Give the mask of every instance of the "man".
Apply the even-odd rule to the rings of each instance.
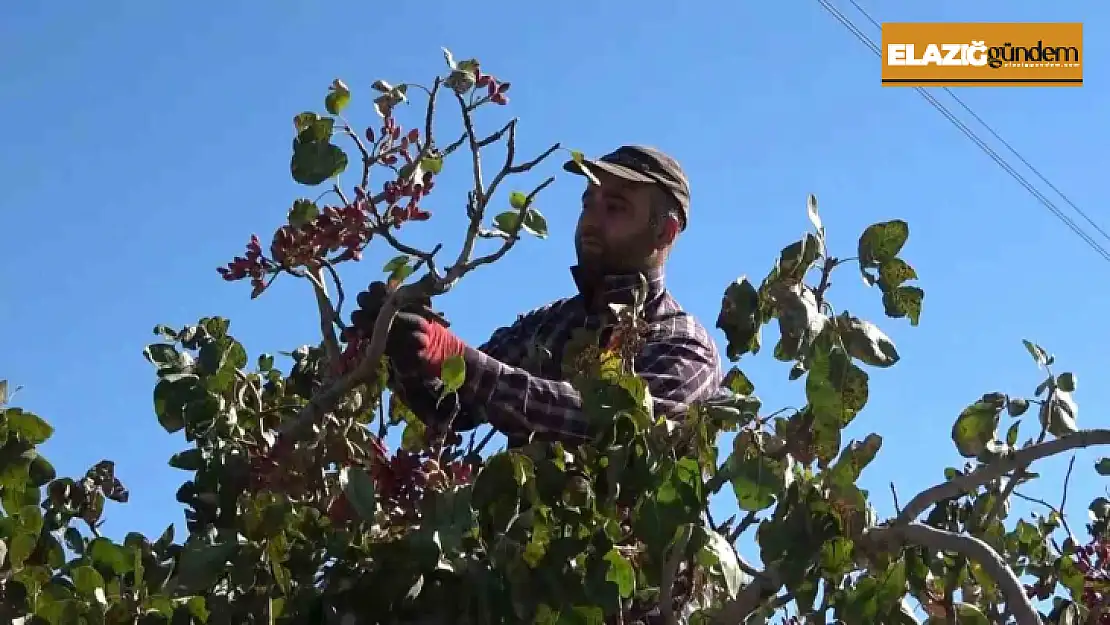
[[[613,320],[608,303],[630,304],[644,280],[648,287],[643,314],[650,330],[633,366],[647,383],[657,413],[680,420],[691,402],[708,398],[721,386],[720,352],[704,326],[679,306],[664,285],[663,265],[689,217],[690,194],[688,181],[677,161],[656,149],[642,146],[624,146],[600,159],[585,163],[600,185],[589,182],[582,196],[582,209],[574,236],[578,262],[571,270],[579,293],[524,314],[514,324],[496,330],[487,342],[476,349],[468,346],[427,311],[403,311],[396,316],[385,351],[393,364],[391,387],[421,419],[431,424],[440,423],[454,412],[453,428],[465,431],[485,421],[508,436],[513,446],[532,438],[578,442],[592,438],[591,425],[582,408],[582,397],[563,375],[562,356],[573,329],[604,330]],[[461,355],[466,365],[466,379],[455,400],[438,402],[442,362],[453,355]],[[360,308],[351,315],[355,328],[369,332],[385,297],[384,284],[376,283],[357,297]],[[583,176],[582,167],[570,160],[563,169]]]

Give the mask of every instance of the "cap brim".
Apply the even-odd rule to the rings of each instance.
[[[599,160],[586,160],[585,163],[587,167],[593,170],[599,170],[628,181],[642,183],[657,183],[657,180],[627,167]],[[566,162],[563,167],[568,172],[580,175],[585,175],[580,164],[572,159]]]

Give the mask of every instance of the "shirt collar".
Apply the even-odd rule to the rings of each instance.
[[[570,270],[580,294],[589,308],[591,304],[607,305],[612,303],[634,304],[636,292],[642,287],[643,282],[646,282],[648,290],[644,305],[650,305],[661,295],[665,287],[664,271],[660,266],[639,272],[608,274],[598,279],[591,279],[581,266],[575,264]]]

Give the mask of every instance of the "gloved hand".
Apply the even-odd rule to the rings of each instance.
[[[386,344],[386,354],[397,369],[406,374],[420,372],[437,377],[441,375],[443,362],[449,357],[462,354],[466,348],[465,343],[449,330],[447,320],[431,309],[430,297],[406,305],[394,318]],[[372,334],[374,324],[387,296],[387,288],[383,282],[374,282],[355,299],[359,307],[351,313],[352,327],[366,335]]]

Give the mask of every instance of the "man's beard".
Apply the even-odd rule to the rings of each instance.
[[[586,233],[586,238],[590,239],[590,246],[583,245],[583,233],[577,233],[575,240],[575,247],[579,266],[588,272],[604,275],[633,272],[642,270],[651,264],[652,254],[655,250],[652,233],[648,230],[614,246],[602,235],[595,233]]]

